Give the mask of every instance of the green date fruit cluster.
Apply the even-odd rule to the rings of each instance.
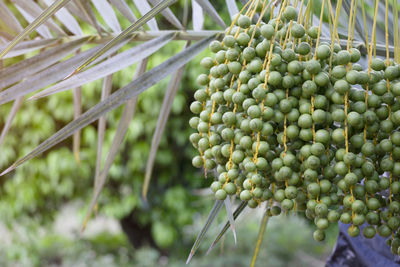
[[[307,29],[297,21],[297,11],[288,5],[281,16],[256,24],[247,16],[241,15],[232,28],[228,28],[222,41],[213,41],[208,48],[214,56],[201,59],[201,65],[206,71],[199,75],[197,81],[201,88],[196,91],[190,109],[195,115],[188,124],[197,131],[190,136],[190,141],[199,152],[193,159],[193,165],[216,178],[210,185],[217,199],[222,200],[234,194],[254,209],[265,201],[269,202],[268,214],[275,215],[285,212],[303,211],[308,219],[313,220],[317,229],[313,235],[316,240],[323,240],[328,226],[339,221],[349,225],[348,234],[354,237],[361,234],[367,238],[373,238],[377,234],[387,238],[393,253],[398,254],[400,245],[400,131],[400,67],[393,62],[375,58],[371,60],[370,68],[358,65],[361,55],[357,48],[342,49],[339,45],[318,41],[318,28],[314,26]],[[361,232],[360,225],[366,225]]]

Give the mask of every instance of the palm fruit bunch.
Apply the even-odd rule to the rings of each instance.
[[[317,26],[305,27],[298,18],[297,9],[288,5],[276,16],[266,15],[256,22],[246,15],[239,15],[234,24],[226,30],[222,41],[213,41],[208,48],[214,56],[201,59],[201,65],[206,71],[199,75],[197,81],[201,88],[196,91],[190,109],[195,115],[189,122],[190,126],[197,131],[190,136],[190,141],[200,153],[192,159],[194,166],[215,177],[211,187],[216,199],[222,200],[235,194],[251,208],[256,208],[263,202],[268,201],[268,215],[277,215],[283,212],[304,212],[307,218],[314,221],[317,229],[313,235],[316,240],[323,240],[329,224],[340,222],[349,225],[348,234],[354,237],[360,235],[360,225],[366,225],[361,232],[364,237],[372,238],[377,234],[387,238],[393,253],[399,254],[400,238],[399,228],[400,224],[400,134],[398,130],[400,125],[400,70],[398,65],[389,60],[371,59],[369,66],[363,67],[357,63],[362,56],[357,48],[342,49],[338,44],[319,42],[320,30]]]

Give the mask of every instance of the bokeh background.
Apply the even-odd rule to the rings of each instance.
[[[80,231],[92,192],[95,167],[97,137],[97,122],[82,130],[82,140],[79,164],[71,151],[72,139],[68,139],[49,151],[25,164],[10,174],[0,178],[0,266],[184,266],[188,254],[197,234],[201,229],[213,204],[213,197],[208,187],[213,179],[204,179],[202,172],[191,166],[191,159],[195,153],[188,139],[191,132],[188,122],[191,116],[189,106],[193,99],[193,94],[197,86],[195,82],[197,75],[202,72],[199,62],[201,58],[209,54],[206,50],[188,64],[179,90],[174,100],[170,117],[158,151],[147,203],[139,198],[151,142],[168,79],[154,86],[139,96],[137,109],[121,149],[110,171],[109,180],[100,197],[98,214],[93,217],[84,233]],[[334,227],[329,229],[326,241],[319,243],[312,238],[313,226],[303,218],[302,214],[295,215],[289,214],[270,218],[256,266],[323,266],[334,245],[338,229]],[[0,169],[4,169],[17,159],[30,151],[46,138],[73,119],[73,100],[71,90],[35,101],[25,101],[14,121],[10,132],[0,148]],[[248,209],[237,221],[238,245],[234,245],[232,233],[228,232],[225,238],[209,255],[205,255],[208,247],[226,219],[225,209],[221,210],[190,266],[249,266],[255,245],[263,208],[253,210]],[[102,80],[83,85],[83,112],[100,100]],[[152,56],[149,62],[148,70],[159,64],[170,56],[182,50],[185,42],[173,41]],[[105,152],[110,146],[123,109],[119,108],[107,114],[107,130],[105,136]],[[115,73],[113,80],[113,91],[132,81],[136,65]],[[0,105],[0,126],[3,126],[12,104]],[[182,0],[170,7],[179,19],[183,16],[184,1]],[[215,6],[223,18],[229,16],[223,1],[216,1]],[[205,29],[215,30],[215,24],[206,16]],[[3,61],[6,66],[23,58],[19,57]],[[120,23],[125,28],[129,25],[121,18]],[[132,4],[132,9],[140,16]]]

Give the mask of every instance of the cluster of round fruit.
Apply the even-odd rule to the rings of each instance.
[[[268,213],[274,215],[290,211],[304,211],[307,218],[314,221],[317,229],[314,233],[315,240],[323,240],[325,236],[324,230],[332,223],[342,222],[349,225],[348,232],[350,236],[360,235],[360,226],[366,224],[361,233],[367,238],[373,238],[376,233],[389,239],[393,253],[398,253],[400,239],[398,233],[400,225],[400,135],[397,131],[400,125],[400,72],[399,65],[376,58],[371,60],[370,69],[357,64],[361,56],[359,49],[342,49],[339,45],[319,42],[319,28],[314,26],[306,29],[297,19],[297,10],[288,5],[280,15],[265,22],[253,23],[248,16],[240,15],[235,25],[227,30],[222,42],[214,40],[209,47],[214,56],[201,59],[201,66],[206,69],[206,73],[199,75],[197,81],[202,88],[196,91],[190,109],[196,115],[188,123],[198,131],[190,136],[190,141],[199,152],[193,159],[193,165],[208,172],[213,171],[216,179],[210,186],[216,198],[222,200],[231,195],[237,195],[252,208],[259,206],[261,202],[270,201]]]

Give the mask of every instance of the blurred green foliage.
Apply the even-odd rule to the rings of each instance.
[[[138,209],[139,219],[144,224],[157,221],[152,232],[156,233],[165,228],[177,233],[183,225],[190,224],[194,209],[190,207],[191,197],[190,190],[204,186],[208,182],[201,178],[202,174],[192,168],[190,159],[193,153],[188,141],[190,130],[187,124],[190,114],[188,107],[194,87],[193,83],[195,72],[185,72],[184,82],[174,101],[170,117],[157,154],[153,178],[149,194],[149,207],[143,210],[140,192],[147,158],[150,148],[152,135],[154,131],[168,80],[163,81],[140,95],[134,118],[114,164],[110,171],[109,180],[99,200],[100,212],[118,219],[125,217],[134,209]],[[71,151],[73,140],[69,139],[47,153],[25,164],[9,175],[1,177],[0,200],[0,212],[2,220],[10,225],[17,219],[24,220],[31,220],[33,214],[35,220],[41,223],[51,222],[62,204],[73,199],[81,199],[87,203],[92,193],[97,141],[96,122],[81,131],[82,141],[80,154],[81,162],[77,163]],[[25,102],[16,116],[9,134],[6,138],[0,154],[0,168],[4,169],[14,161],[25,154],[54,132],[73,119],[73,105],[72,92],[68,91],[41,100]],[[84,86],[82,90],[83,110],[87,110],[100,99],[101,81],[97,81]],[[122,110],[121,108],[107,114],[107,129],[105,135],[103,161],[110,147]],[[163,61],[170,55],[177,53],[183,48],[183,42],[173,42],[151,57],[148,66],[148,70]],[[135,67],[130,67],[114,75],[113,90],[117,90],[132,79]],[[1,123],[5,123],[11,105],[0,106]],[[165,236],[169,240],[167,245],[173,242],[179,235]],[[192,70],[199,63],[196,59],[187,70]],[[165,240],[158,238],[156,242],[165,247]]]

